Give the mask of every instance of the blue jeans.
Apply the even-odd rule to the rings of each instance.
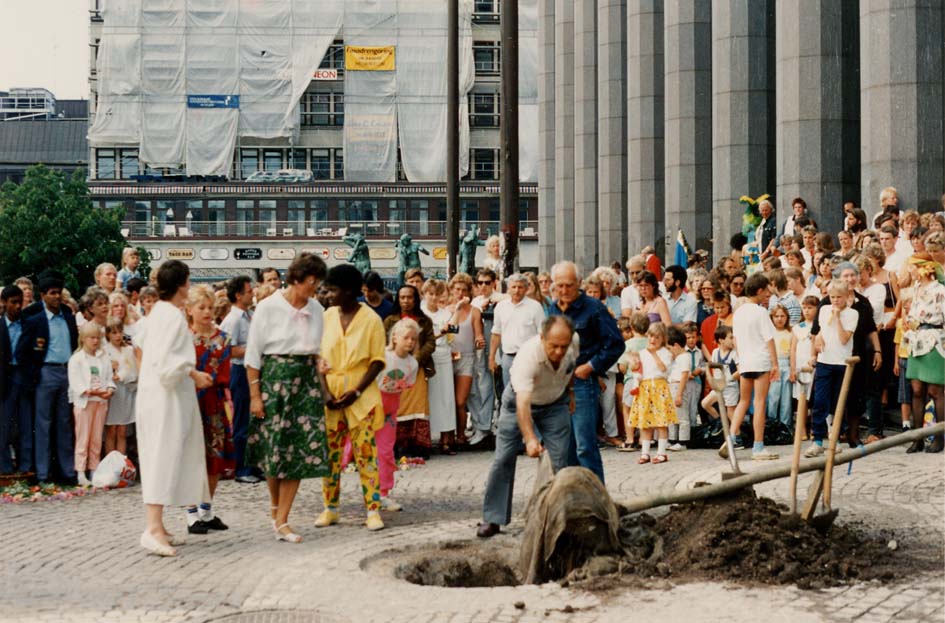
[[[233,440],[235,452],[235,476],[249,476],[253,471],[253,466],[245,466],[244,461],[248,435],[249,414],[249,388],[246,369],[242,364],[232,364],[230,371],[230,390],[234,408],[233,417]]]
[[[599,403],[600,389],[596,375],[592,374],[588,379],[584,380],[574,377],[575,411],[571,418],[573,433],[569,453],[569,465],[580,465],[594,472],[604,484],[604,477],[603,467],[597,437],[597,425],[599,414]]]
[[[778,420],[790,429],[792,425],[793,418],[792,399],[793,385],[790,381],[790,358],[779,358],[778,362],[780,377],[771,383],[768,392],[766,404],[766,417],[771,420]]]
[[[50,478],[51,444],[55,446],[56,455],[62,475],[69,480],[77,475],[74,468],[74,434],[71,412],[67,392],[68,388],[67,367],[44,365],[41,370],[40,377],[35,394],[35,448],[36,476],[39,481],[46,481]],[[50,434],[54,430],[55,440],[50,439]]]
[[[33,392],[30,388],[29,383],[22,371],[14,367],[10,377],[6,395],[3,400],[0,412],[0,472],[10,472],[14,471],[9,449],[10,443],[15,443],[17,448],[17,461],[19,471],[24,472],[30,471],[33,463]],[[11,439],[10,435],[15,423],[18,430],[18,440]]]
[[[488,367],[488,350],[480,349],[475,352],[473,380],[467,404],[467,408],[469,412],[470,426],[473,430],[480,430],[487,433],[491,432],[492,425],[495,412],[495,392],[493,376]]]
[[[496,436],[496,446],[494,458],[487,480],[484,498],[483,518],[485,522],[504,525],[510,523],[516,461],[522,444],[522,436],[518,425],[516,411],[516,394],[508,384],[502,396]],[[555,471],[567,466],[568,451],[571,440],[571,425],[568,408],[568,395],[566,391],[560,399],[549,405],[532,405],[532,419],[536,434],[541,438],[543,446],[548,453]]]
[[[827,415],[835,412],[837,406],[843,378],[846,366],[818,363],[815,367],[811,407],[812,433],[815,440],[821,441],[827,438]]]
[[[500,362],[503,387],[510,387],[510,373],[511,367],[514,361],[514,355],[510,355],[502,353]]]

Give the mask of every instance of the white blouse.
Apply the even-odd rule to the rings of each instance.
[[[256,308],[251,321],[248,340],[244,359],[245,365],[258,370],[262,368],[262,356],[268,354],[291,355],[309,355],[318,354],[323,331],[323,307],[314,299],[310,299],[304,308],[296,309],[286,300],[283,292],[278,292],[264,299]]]

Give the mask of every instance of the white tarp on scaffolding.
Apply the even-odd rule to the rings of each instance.
[[[538,22],[537,0],[519,0],[519,104],[518,108],[519,118],[519,179],[523,182],[537,182],[538,140],[538,111],[537,94],[538,48],[537,36]]]
[[[92,146],[139,145],[139,159],[153,167],[185,167],[189,175],[229,175],[238,137],[295,138],[299,130],[298,103],[326,51],[340,30],[344,0],[106,0],[102,12],[104,22],[97,67],[99,99],[94,123],[88,133]]]
[[[382,69],[357,70],[346,63],[345,80],[344,168],[345,179],[369,182],[396,182],[397,144],[397,114],[396,109],[397,71]],[[344,28],[345,47],[387,47],[397,44],[398,31],[397,0],[349,0],[345,3]],[[397,68],[403,61],[395,48],[394,64]]]

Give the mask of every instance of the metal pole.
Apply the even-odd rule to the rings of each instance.
[[[446,183],[447,205],[447,230],[448,274],[451,278],[457,271],[457,261],[459,246],[460,203],[459,198],[459,4],[459,0],[448,0],[447,84],[447,178]]]
[[[518,0],[503,0],[501,4],[501,48],[500,53],[501,73],[500,160],[500,236],[503,242],[503,269],[505,275],[510,275],[517,270],[518,248],[519,162],[518,83]]]

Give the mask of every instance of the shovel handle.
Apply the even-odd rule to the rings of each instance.
[[[823,503],[825,510],[830,511],[832,478],[837,442],[841,428],[854,367],[861,360],[857,355],[845,360],[846,367],[843,378],[840,393],[834,415],[834,419],[831,427],[824,471]]]

